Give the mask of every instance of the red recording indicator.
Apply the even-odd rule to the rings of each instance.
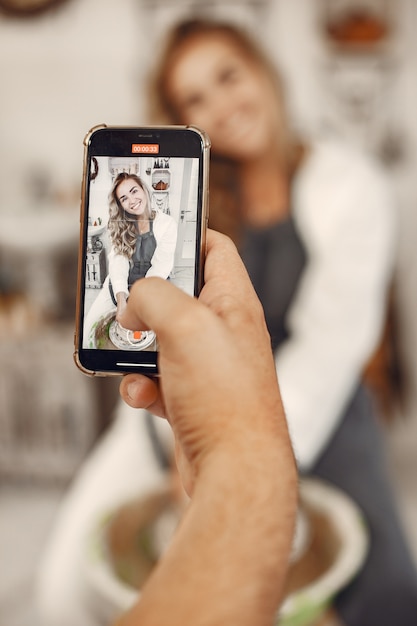
[[[132,153],[137,154],[158,154],[159,152],[159,145],[157,144],[132,144]]]

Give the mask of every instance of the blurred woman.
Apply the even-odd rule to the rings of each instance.
[[[301,475],[314,475],[329,481],[350,495],[363,510],[372,541],[366,564],[353,583],[336,598],[335,605],[345,626],[413,626],[417,612],[417,577],[401,530],[386,471],[381,434],[370,396],[361,381],[363,369],[377,345],[383,325],[395,251],[393,205],[390,190],[378,165],[344,145],[327,141],[303,143],[292,133],[287,120],[282,85],[273,66],[247,35],[230,25],[195,20],[182,23],[171,32],[151,84],[149,105],[152,123],[190,123],[205,129],[211,138],[210,226],[231,236],[238,246],[264,308],[289,425]],[[94,624],[82,585],[86,535],[94,521],[134,494],[150,490],[169,472],[173,441],[161,423],[145,411],[143,416],[119,403],[114,424],[85,463],[66,498],[42,566],[38,595],[44,624]]]
[[[172,270],[177,239],[177,225],[172,217],[164,213],[151,210],[150,194],[144,182],[135,174],[121,172],[115,179],[109,194],[109,214],[108,229],[112,245],[109,257],[109,273],[103,285],[102,291],[93,303],[86,317],[84,328],[85,347],[95,347],[95,327],[98,320],[115,310],[117,321],[125,307],[130,289],[135,281],[146,276],[157,276],[166,279]]]
[[[210,226],[226,233],[235,240],[264,307],[288,420],[300,471],[329,480],[349,494],[363,510],[371,535],[370,553],[364,569],[351,586],[338,597],[335,604],[346,626],[414,625],[417,613],[417,577],[402,533],[386,473],[380,432],[371,400],[361,381],[363,371],[377,344],[383,324],[394,256],[394,231],[392,197],[379,166],[352,148],[332,142],[303,143],[291,132],[286,115],[282,83],[270,62],[247,35],[231,25],[192,19],[176,26],[170,36],[151,84],[150,111],[155,122],[193,124],[205,130],[211,139]]]

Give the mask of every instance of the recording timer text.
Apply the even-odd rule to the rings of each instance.
[[[132,153],[139,154],[137,153],[144,154],[158,154],[159,152],[159,144],[132,144]]]

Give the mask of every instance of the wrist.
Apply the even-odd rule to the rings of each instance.
[[[255,436],[250,440],[237,438],[217,445],[202,459],[197,471],[196,489],[236,489],[238,494],[244,497],[251,495],[256,499],[261,498],[268,491],[274,491],[278,489],[292,489],[296,498],[298,478],[296,464],[289,438],[286,434],[284,437],[274,437],[269,434]]]
[[[204,528],[210,528],[210,533],[207,537],[207,563],[210,557],[216,562],[216,555],[209,556],[215,550],[219,551],[218,559],[222,569],[237,584],[227,587],[231,605],[235,602],[246,603],[238,590],[234,598],[234,586],[238,589],[250,584],[252,596],[247,598],[246,612],[260,615],[264,610],[271,615],[275,612],[281,600],[290,557],[298,499],[298,481],[295,463],[290,445],[266,439],[262,441],[255,440],[252,446],[244,445],[240,451],[236,446],[218,448],[205,462],[197,479],[192,499],[190,512],[194,519],[195,527],[204,535]],[[232,562],[226,566],[221,555],[226,546]],[[219,537],[218,543],[213,540],[213,536]]]
[[[275,478],[280,481],[279,472],[286,468],[290,474],[297,471],[294,455],[287,424],[283,410],[274,409],[262,411],[258,409],[248,415],[241,414],[239,420],[225,421],[211,425],[210,431],[205,437],[199,432],[199,441],[204,443],[196,460],[195,469],[199,479],[216,479],[218,473],[227,469],[227,475],[231,477],[238,477],[244,474],[251,474],[254,480],[264,479],[266,470],[271,480]],[[250,422],[250,426],[243,424],[245,420]]]

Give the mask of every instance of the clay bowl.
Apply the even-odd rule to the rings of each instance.
[[[327,610],[336,594],[350,582],[360,569],[366,556],[368,545],[368,534],[361,513],[353,502],[341,491],[319,480],[306,479],[301,484],[300,511],[299,520],[304,528],[295,538],[292,562],[287,580],[284,599],[277,617],[277,626],[305,626],[315,623]],[[113,620],[136,601],[143,585],[169,542],[181,515],[181,507],[172,491],[165,489],[143,495],[111,512],[96,524],[89,538],[89,548],[85,562],[86,581],[91,602],[102,619]]]

